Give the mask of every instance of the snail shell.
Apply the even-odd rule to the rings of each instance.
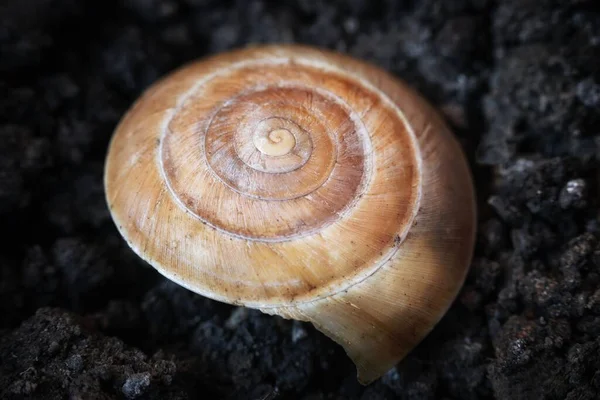
[[[439,115],[408,86],[376,67],[337,53],[299,46],[267,46],[233,51],[192,63],[177,70],[148,89],[122,119],[111,142],[105,169],[105,188],[111,214],[119,230],[135,252],[165,276],[194,292],[220,301],[259,309],[266,313],[313,323],[317,328],[343,346],[356,365],[360,382],[368,383],[384,374],[426,336],[450,306],[465,278],[474,246],[475,201],[470,173],[462,151]]]

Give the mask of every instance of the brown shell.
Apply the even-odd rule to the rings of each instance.
[[[107,200],[117,227],[134,251],[165,276],[195,292],[220,301],[256,308],[269,313],[309,322],[343,346],[356,365],[360,382],[367,383],[381,376],[428,334],[450,306],[465,278],[474,245],[475,202],[470,173],[460,147],[438,114],[408,86],[375,66],[336,53],[300,46],[266,46],[229,52],[192,63],[170,74],[147,90],[123,118],[111,142],[105,172]]]

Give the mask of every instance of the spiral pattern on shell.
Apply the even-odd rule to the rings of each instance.
[[[360,253],[362,259],[355,262],[363,265],[392,242],[398,226],[410,215],[410,204],[416,197],[413,190],[401,190],[395,203],[361,214],[360,206],[375,201],[378,192],[390,190],[384,185],[401,187],[418,179],[412,172],[415,162],[409,135],[394,109],[379,107],[383,100],[368,87],[358,86],[339,72],[297,61],[284,67],[276,59],[234,64],[198,82],[174,112],[163,131],[161,158],[165,177],[173,194],[188,211],[204,222],[228,235],[254,241],[277,241],[292,240],[319,233],[338,236],[355,227],[366,229],[373,218],[390,222],[387,232],[365,232],[358,242],[372,248],[371,254]],[[388,114],[386,123],[375,126],[365,111],[375,107]],[[400,151],[399,158],[375,157],[387,145],[389,150]],[[348,96],[349,85],[353,85],[352,97]],[[337,224],[328,232],[322,232],[332,224]],[[374,176],[373,167],[382,172]],[[370,243],[365,242],[370,236],[375,240]]]
[[[208,224],[236,237],[258,241],[273,241],[290,240],[318,232],[341,218],[367,190],[371,173],[373,154],[370,148],[371,141],[360,117],[339,94],[324,88],[314,89],[316,73],[303,64],[284,69],[276,63],[261,60],[251,64],[235,65],[200,82],[175,111],[163,134],[161,157],[165,177],[174,195],[186,209]],[[199,190],[211,181],[211,190]],[[332,77],[328,77],[329,84],[340,84]],[[229,82],[241,82],[245,86],[230,85]]]
[[[343,346],[357,365],[361,382],[369,382],[382,374],[421,340],[442,317],[463,283],[473,251],[475,214],[474,194],[468,166],[459,145],[435,111],[408,86],[378,68],[343,55],[300,46],[271,46],[226,52],[185,66],[151,86],[127,113],[114,133],[106,163],[105,184],[111,215],[132,249],[167,277],[196,292],[220,301],[252,307],[280,316],[313,322],[318,328]]]
[[[148,156],[138,144],[142,137],[158,144],[151,151],[152,168],[140,167],[136,174],[134,164],[128,172],[162,187],[156,203],[161,206],[167,198],[183,212],[176,225],[162,223],[160,241],[171,245],[153,244],[162,252],[182,252],[182,246],[204,247],[204,243],[194,243],[193,233],[202,227],[212,229],[211,246],[229,249],[205,258],[201,252],[195,263],[186,268],[195,268],[221,282],[231,279],[241,302],[259,301],[263,304],[309,300],[330,294],[348,285],[352,277],[367,274],[389,259],[406,233],[417,209],[419,194],[419,159],[413,136],[398,108],[384,95],[366,81],[358,81],[337,67],[312,59],[271,56],[216,65],[204,64],[194,79],[170,79],[151,89],[141,101],[154,107],[163,93],[178,90],[168,107],[163,107],[159,120],[138,119],[136,127],[126,126],[134,117],[130,114],[118,129],[129,134],[127,153],[139,154],[136,159]],[[266,253],[278,255],[279,267],[266,269],[261,256]],[[130,196],[131,210],[140,208],[140,198]],[[150,241],[159,240],[145,232],[145,255]],[[217,273],[233,259],[237,262],[225,273]],[[239,240],[246,242],[244,246],[236,246]],[[186,260],[175,260],[180,266]]]

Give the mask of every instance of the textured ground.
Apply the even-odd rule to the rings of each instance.
[[[0,399],[75,399],[296,399],[592,399],[597,398],[600,387],[600,222],[598,211],[600,138],[600,7],[595,0],[373,0],[329,1],[132,0],[114,1],[45,0],[4,0],[0,10]],[[341,50],[384,67],[407,80],[444,111],[471,158],[480,204],[478,246],[468,282],[450,312],[424,343],[381,380],[366,388],[357,385],[354,368],[341,349],[309,326],[206,300],[164,280],[128,250],[112,225],[103,199],[102,168],[108,140],[120,116],[149,83],[189,59],[255,42],[302,42]]]

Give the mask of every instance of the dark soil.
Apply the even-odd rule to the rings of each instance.
[[[56,0],[5,0],[0,3],[0,393],[2,399],[295,399],[597,399],[600,389],[600,216],[598,211],[600,140],[600,4],[595,0],[358,0],[346,1],[150,0],[104,1]],[[108,142],[116,123],[142,90],[162,75],[191,59],[255,42],[301,42],[341,50],[384,67],[412,84],[445,113],[471,160],[480,205],[478,244],[471,272],[458,300],[432,334],[390,373],[366,388],[357,384],[354,367],[341,349],[310,326],[207,300],[165,280],[130,252],[113,225],[103,198],[102,170]]]

